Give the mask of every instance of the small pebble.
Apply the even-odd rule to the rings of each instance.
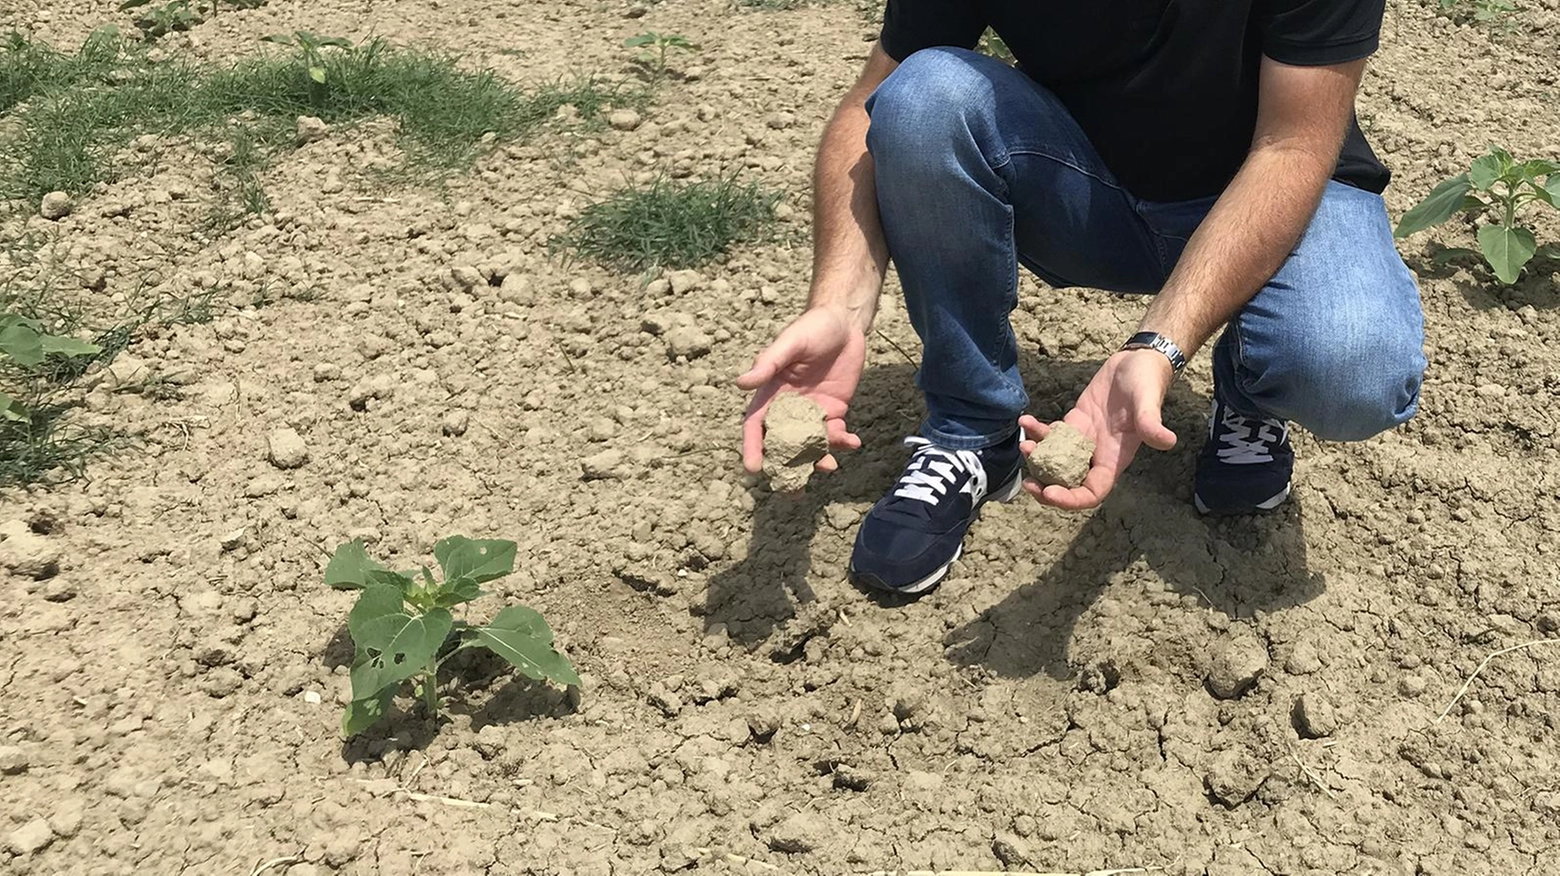
[[[64,218],[70,214],[75,206],[71,196],[62,191],[55,191],[47,194],[42,199],[39,212],[42,218],[52,221],[57,221]]]
[[[295,430],[289,427],[283,427],[272,432],[268,438],[268,457],[275,466],[282,469],[297,469],[309,460],[309,451],[303,440]]]

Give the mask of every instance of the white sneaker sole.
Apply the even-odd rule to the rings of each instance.
[[[1254,506],[1253,513],[1257,511],[1269,511],[1275,509],[1291,495],[1292,484],[1286,484],[1282,491],[1273,497]],[[1201,497],[1194,492],[1194,505],[1199,513],[1205,515],[1212,513],[1210,508],[1205,504]]]
[[[882,588],[887,592],[911,595],[923,593],[931,589],[945,577],[951,568],[962,555],[962,543],[950,560],[927,576],[905,587],[897,588]],[[1022,486],[1024,475],[1022,468],[1010,483],[997,492],[988,495],[987,501],[995,501],[1007,504],[1023,493]]]

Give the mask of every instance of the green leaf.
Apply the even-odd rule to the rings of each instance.
[[[120,12],[143,7],[152,2],[152,0],[126,0],[117,7]]]
[[[1536,253],[1536,241],[1532,232],[1524,227],[1509,228],[1496,224],[1481,226],[1477,234],[1481,250],[1500,281],[1507,285],[1513,284],[1520,274],[1522,268]]]
[[[377,690],[388,684],[400,682],[426,670],[453,626],[453,617],[446,609],[435,608],[417,617],[387,615],[367,625],[365,631],[381,638],[388,633],[394,633],[383,648],[369,648],[369,658],[363,663],[361,679],[358,668],[353,669],[353,690]]]
[[[1531,159],[1519,165],[1519,172],[1525,177],[1536,182],[1537,178],[1560,172],[1560,164],[1542,159]]]
[[[658,36],[653,33],[644,33],[624,40],[623,46],[631,48],[636,48],[651,45],[657,42]]]
[[[321,66],[309,66],[309,75],[312,80],[321,85],[325,84],[327,80],[327,72],[325,67]]]
[[[1472,165],[1467,175],[1473,187],[1481,191],[1486,191],[1503,175],[1504,169],[1502,158],[1497,153],[1493,152],[1475,160]]]
[[[399,589],[390,585],[371,585],[362,591],[360,597],[349,613],[348,622],[349,633],[359,649],[383,649],[393,640],[395,632],[411,619],[405,611],[404,597]]]
[[[488,582],[512,573],[516,552],[516,543],[508,540],[475,540],[460,536],[453,536],[442,540],[435,545],[434,554],[442,569],[446,582],[467,578],[477,583]]]
[[[387,569],[373,569],[366,572],[366,579],[371,584],[378,584],[394,586],[403,594],[407,594],[415,586],[416,582],[409,574]]]
[[[271,34],[259,38],[261,42],[265,42],[270,43],[288,46],[292,46],[295,44],[292,37],[285,34]]]
[[[1549,261],[1551,260],[1560,261],[1560,244],[1552,243],[1548,243],[1537,248],[1534,258]]]
[[[1560,172],[1549,176],[1546,180],[1544,188],[1552,197],[1555,202],[1560,202]]]
[[[475,635],[469,644],[484,646],[505,659],[528,677],[539,680],[550,680],[560,684],[578,686],[582,683],[570,662],[552,646],[553,634],[539,612],[523,606],[510,606],[499,612],[487,626],[474,628]]]
[[[45,355],[56,354],[71,356],[82,356],[95,355],[101,351],[101,346],[71,338],[52,335],[40,335],[42,350]]]
[[[337,546],[325,571],[325,584],[336,589],[363,589],[370,581],[368,576],[371,571],[383,571],[384,567],[369,558],[361,540],[355,539]]]
[[[445,581],[438,591],[435,600],[435,605],[442,607],[450,607],[472,601],[482,596],[483,592],[477,582],[470,578],[463,577]]]
[[[44,354],[41,334],[28,321],[13,319],[0,327],[0,352],[5,354],[17,364],[26,367],[36,366],[44,360]]]
[[[397,686],[389,685],[375,695],[361,699],[356,699],[349,702],[344,712],[342,730],[344,736],[350,737],[362,732],[386,716],[391,705]]]
[[[1422,201],[1403,216],[1394,232],[1394,237],[1403,238],[1443,222],[1462,209],[1471,184],[1467,174],[1460,174],[1441,183]]]
[[[6,393],[0,391],[0,419],[10,422],[24,422],[29,419],[26,409],[22,404]]]

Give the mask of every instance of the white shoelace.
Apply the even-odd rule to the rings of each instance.
[[[970,477],[962,491],[970,494],[973,502],[978,502],[985,496],[988,484],[984,467],[974,450],[952,450],[935,446],[928,439],[912,436],[905,439],[905,445],[916,449],[894,492],[895,496],[937,505],[952,486],[960,471],[969,473]]]
[[[1283,441],[1287,434],[1288,426],[1283,420],[1247,418],[1227,408],[1223,414],[1217,439],[1224,446],[1218,447],[1217,454],[1221,461],[1230,464],[1253,464],[1272,462],[1272,448]]]

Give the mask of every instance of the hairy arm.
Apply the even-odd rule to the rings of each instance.
[[[842,100],[822,137],[815,164],[813,221],[814,237],[814,262],[809,307],[833,309],[846,318],[851,326],[864,334],[871,326],[889,257],[878,214],[872,156],[867,152],[866,133],[870,122],[864,104],[873,91],[898,65],[875,43],[860,77]]]
[[[1245,162],[1191,239],[1173,274],[1146,312],[1140,329],[1168,335],[1190,357],[1222,325],[1235,315],[1277,271],[1302,236],[1334,171],[1352,114],[1355,96],[1366,61],[1362,60],[1329,66],[1299,67],[1262,59],[1258,115],[1252,147]]]

